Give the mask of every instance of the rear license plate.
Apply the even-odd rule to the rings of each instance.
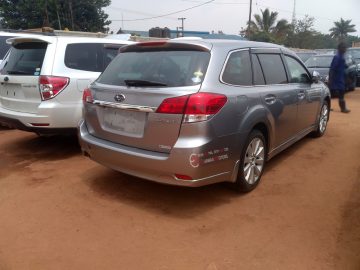
[[[109,108],[105,108],[104,113],[104,124],[106,128],[117,131],[119,134],[131,136],[135,136],[139,137],[143,136],[146,117],[146,113],[141,112],[129,111],[117,109]]]

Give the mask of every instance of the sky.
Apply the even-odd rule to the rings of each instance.
[[[195,31],[222,31],[227,34],[238,34],[240,29],[246,26],[249,14],[250,0],[216,0],[214,1],[206,0],[112,0],[111,5],[104,9],[112,22],[109,29],[115,32],[121,28],[128,30],[143,30],[147,31],[153,27],[167,27],[174,30],[181,25],[180,17],[186,18],[184,22],[184,29]],[[329,29],[334,26],[334,21],[339,21],[341,17],[346,20],[351,19],[353,24],[355,24],[357,32],[352,34],[360,35],[360,0],[296,0],[296,18],[301,20],[306,14],[315,18],[314,29],[326,34],[329,33]],[[294,5],[294,0],[252,0],[252,14],[259,14],[261,10],[268,8],[279,13],[278,19],[286,19],[291,22]],[[172,13],[175,14],[153,19],[147,19],[153,17]],[[189,9],[178,13],[175,12],[179,11]]]

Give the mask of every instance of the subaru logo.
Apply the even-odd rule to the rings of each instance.
[[[115,94],[114,100],[118,102],[123,102],[125,99],[125,95],[121,94],[117,94],[116,96]]]

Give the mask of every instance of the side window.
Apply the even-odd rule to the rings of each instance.
[[[253,69],[254,79],[254,84],[257,85],[265,85],[265,81],[264,77],[260,63],[256,54],[252,54]]]
[[[286,62],[289,70],[290,76],[290,83],[310,83],[311,81],[304,67],[295,59],[289,56],[285,56]]]
[[[287,83],[287,79],[285,69],[283,63],[279,54],[258,54],[259,60],[265,76],[266,84],[283,84]]]
[[[244,86],[252,85],[252,75],[250,58],[249,51],[238,51],[231,53],[230,57],[229,57],[224,70],[222,77],[223,82],[235,85],[246,85]]]
[[[99,44],[93,43],[79,43],[77,44],[68,44],[66,48],[65,57],[65,65],[69,68],[79,70],[97,72],[101,72],[103,68],[99,66],[98,60]]]

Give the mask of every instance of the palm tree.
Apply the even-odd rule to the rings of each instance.
[[[282,42],[291,28],[291,26],[288,21],[284,19],[277,21],[278,12],[271,12],[267,7],[265,10],[261,10],[261,15],[257,14],[253,15],[255,20],[250,22],[250,31],[253,37],[255,35],[254,39],[257,40],[257,37],[264,41],[275,41]]]
[[[348,33],[356,32],[355,25],[353,24],[351,24],[351,20],[343,20],[341,17],[340,21],[334,22],[334,27],[330,29],[330,36],[334,38],[338,39],[338,41],[344,41],[344,40],[348,35]]]

